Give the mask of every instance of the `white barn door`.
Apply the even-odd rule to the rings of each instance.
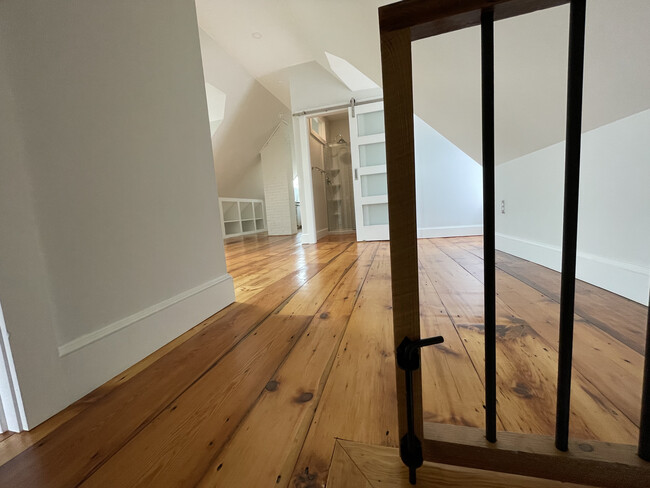
[[[377,102],[348,108],[350,127],[350,144],[352,164],[357,241],[389,240],[385,139],[383,102]]]

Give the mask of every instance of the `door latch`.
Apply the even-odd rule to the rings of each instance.
[[[416,340],[412,340],[407,337],[401,342],[396,351],[396,358],[397,364],[405,373],[407,420],[408,429],[407,433],[400,441],[400,456],[405,465],[409,468],[409,482],[414,486],[416,482],[416,469],[423,464],[422,444],[415,433],[413,395],[413,371],[420,369],[420,348],[428,346],[443,343],[445,339],[441,336],[431,337],[431,338]]]

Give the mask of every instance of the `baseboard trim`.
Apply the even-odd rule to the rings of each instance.
[[[328,228],[324,228],[317,231],[316,239],[317,241],[326,236],[329,234],[329,230]]]
[[[172,297],[99,329],[90,333],[81,336],[73,340],[58,347],[59,356],[63,357],[115,333],[133,325],[178,303],[213,287],[220,285],[228,284],[233,289],[232,278],[228,273]],[[228,296],[233,293],[225,295]]]
[[[231,277],[225,274],[108,326],[95,333],[83,336],[62,347],[64,354],[60,359],[59,366],[66,377],[65,405],[69,405],[205,320],[235,301],[234,285]],[[30,427],[46,418],[39,418],[37,422],[30,422]]]
[[[456,237],[482,235],[483,233],[483,225],[466,225],[464,226],[432,227],[426,228],[418,228],[417,232],[418,238]]]
[[[578,251],[577,258],[576,277],[579,279],[642,304],[646,305],[650,286],[650,269],[635,264],[614,260],[601,256]],[[496,248],[502,251],[536,263],[557,271],[561,271],[561,247],[500,233],[496,233]]]

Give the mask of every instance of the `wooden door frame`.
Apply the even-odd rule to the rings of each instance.
[[[394,341],[396,350],[405,337],[413,341],[420,340],[416,207],[415,198],[415,165],[411,42],[425,38],[481,24],[482,11],[492,11],[495,21],[565,4],[571,0],[406,0],[379,8],[379,15],[384,103],[388,186]],[[413,372],[413,389],[415,433],[422,442],[424,460],[429,461],[562,481],[608,487],[643,487],[650,478],[650,463],[638,458],[635,446],[595,442],[571,442],[569,452],[557,451],[551,437],[500,433],[498,442],[489,444],[482,429],[423,423],[422,406],[422,382],[420,368]],[[404,371],[396,366],[399,427],[400,439],[407,434],[406,392]]]

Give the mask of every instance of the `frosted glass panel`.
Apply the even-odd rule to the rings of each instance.
[[[359,146],[359,150],[360,166],[363,167],[381,165],[386,165],[386,160],[385,143],[383,142],[378,143],[368,144]]]
[[[379,204],[363,205],[363,213],[364,225],[370,226],[375,225],[388,225],[388,204],[386,203]]]
[[[377,112],[373,112],[357,115],[358,121],[358,136],[365,136],[384,133],[384,111],[379,111]]]
[[[387,195],[387,180],[385,172],[380,174],[366,175],[361,175],[361,181],[362,197],[370,196]]]

